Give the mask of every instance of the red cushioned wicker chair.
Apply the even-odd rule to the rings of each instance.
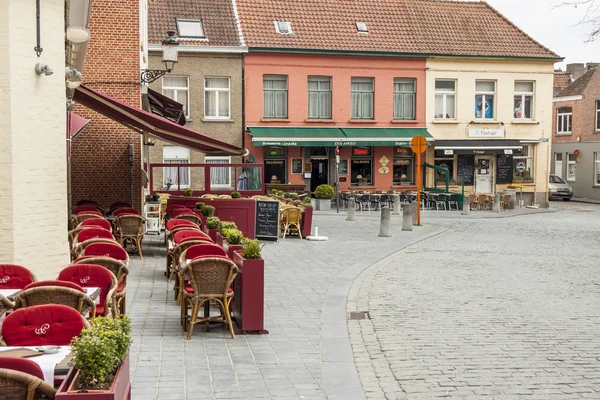
[[[21,290],[33,282],[37,282],[37,279],[33,272],[22,266],[11,264],[0,264],[0,289],[10,289]]]
[[[112,231],[112,227],[110,222],[108,220],[101,218],[94,218],[92,219],[88,219],[84,221],[81,222],[78,227],[90,226],[91,227],[100,227],[105,229],[109,231]]]
[[[43,373],[38,364],[28,359],[17,357],[4,357],[0,356],[0,393],[3,399],[16,399],[31,400],[43,398],[50,399],[55,398],[56,390],[50,385],[44,381]]]
[[[87,246],[83,252],[82,256],[97,256],[110,257],[120,261],[124,262],[127,267],[130,268],[130,260],[129,256],[125,250],[117,243],[105,243],[93,243]]]
[[[120,244],[125,248],[128,246],[132,246],[138,253],[141,259],[143,259],[142,252],[143,228],[145,219],[138,215],[123,214],[116,217],[115,224],[117,228],[117,237]]]
[[[100,265],[88,264],[76,264],[65,268],[59,273],[58,280],[72,282],[76,284],[94,287],[99,287],[101,290],[99,300],[99,304],[96,305],[96,316],[108,316],[110,312],[113,299],[118,286],[118,282],[116,277],[111,271]]]
[[[89,312],[90,317],[94,318],[96,311],[96,306],[93,300],[89,297],[81,286],[71,282],[55,280],[35,282],[25,287],[17,296],[15,300],[15,309],[25,308],[33,306],[49,304],[59,304],[69,306],[84,315]]]
[[[113,316],[121,316],[126,314],[126,294],[127,278],[129,270],[124,262],[110,257],[96,256],[84,256],[75,260],[73,264],[92,264],[99,265],[109,270],[116,277],[118,284],[112,303],[112,312]]]

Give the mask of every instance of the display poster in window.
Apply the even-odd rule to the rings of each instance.
[[[341,159],[338,165],[338,175],[348,175],[348,164],[347,159]]]
[[[301,174],[303,171],[303,160],[301,159],[292,159],[292,173],[295,174]]]
[[[257,200],[256,203],[255,230],[255,238],[277,240],[279,232],[279,201],[261,200]]]
[[[370,156],[371,152],[371,148],[369,147],[353,147],[352,150],[352,155],[355,156]]]
[[[465,185],[474,185],[474,155],[458,155],[457,160],[457,173],[458,183],[464,182]]]
[[[507,154],[503,155],[497,155],[496,182],[499,184],[508,184],[512,183],[513,177],[513,156]]]

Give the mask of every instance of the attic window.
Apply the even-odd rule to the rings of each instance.
[[[201,20],[176,19],[178,35],[181,38],[187,37],[188,38],[205,38],[202,22]]]
[[[275,24],[276,32],[282,34],[291,34],[293,33],[291,27],[291,22],[287,21],[275,21]]]
[[[366,24],[365,22],[357,21],[356,20],[356,25],[358,32],[363,33],[368,33],[368,29]]]

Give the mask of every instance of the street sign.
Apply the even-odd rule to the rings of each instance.
[[[411,141],[411,148],[415,154],[421,154],[425,152],[427,148],[427,141],[425,137],[420,135],[413,137]]]

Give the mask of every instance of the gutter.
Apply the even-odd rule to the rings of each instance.
[[[248,46],[212,46],[184,45],[180,45],[178,52],[197,53],[248,53]],[[148,44],[148,52],[162,52],[162,48],[160,44]]]

